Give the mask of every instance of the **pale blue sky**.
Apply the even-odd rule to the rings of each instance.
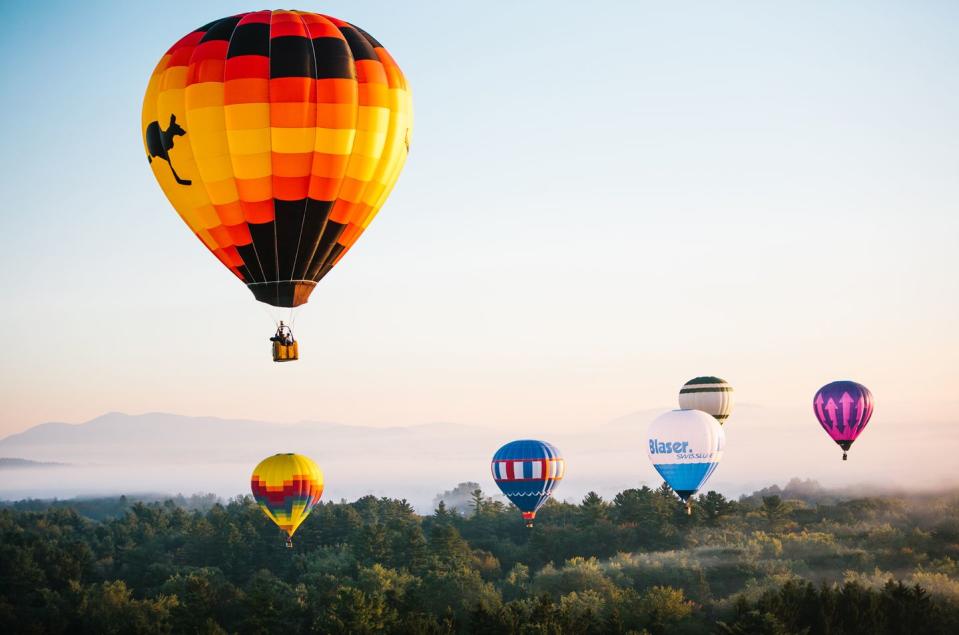
[[[165,49],[183,34],[218,17],[263,6],[230,2],[100,3],[6,3],[0,8],[4,139],[0,170],[4,204],[0,213],[0,436],[46,420],[82,421],[105,411],[162,411],[280,420],[318,419],[368,425],[404,425],[445,419],[511,431],[575,430],[646,408],[671,407],[680,384],[696,374],[718,374],[736,385],[740,402],[795,409],[817,435],[808,405],[818,385],[847,376],[869,385],[878,398],[875,422],[953,421],[959,352],[959,4],[944,2],[629,2],[581,3],[313,2],[298,6],[353,21],[385,43],[407,75],[414,93],[415,123],[412,152],[395,192],[363,239],[320,286],[297,322],[303,360],[276,366],[269,359],[270,322],[246,290],[201,247],[171,209],[147,167],[138,130],[141,100],[148,76]]]

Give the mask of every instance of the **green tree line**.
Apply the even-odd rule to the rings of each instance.
[[[116,497],[79,503],[23,501],[0,508],[0,632],[9,633],[806,633],[811,634],[958,633],[959,624],[959,493],[914,497],[880,496],[843,500],[794,500],[766,491],[734,502],[711,490],[695,499],[691,517],[666,486],[623,490],[608,501],[591,491],[578,505],[552,501],[540,510],[534,529],[526,529],[515,508],[488,497],[476,486],[459,512],[441,502],[430,516],[419,516],[406,501],[368,496],[353,502],[321,503],[296,533],[294,550],[287,549],[279,531],[246,496],[221,504],[209,496],[145,502]]]

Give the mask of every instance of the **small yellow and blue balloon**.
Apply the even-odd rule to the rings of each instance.
[[[261,461],[254,470],[251,479],[251,490],[256,501],[263,512],[282,530],[288,534],[287,547],[292,547],[292,536],[321,498],[324,484],[323,473],[316,463],[306,456],[291,453],[273,455]]]
[[[734,406],[733,388],[729,383],[720,378],[713,376],[701,376],[690,380],[681,388],[678,399],[680,408],[688,410],[699,410],[713,416],[720,424],[724,424],[730,415]]]

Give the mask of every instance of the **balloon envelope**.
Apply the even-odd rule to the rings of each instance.
[[[506,444],[497,451],[492,459],[491,468],[493,477],[500,489],[514,505],[523,512],[523,516],[530,525],[536,512],[547,500],[558,483],[565,476],[565,462],[557,448],[548,442],[536,440],[517,440]]]
[[[863,385],[853,381],[843,380],[829,383],[818,390],[813,400],[813,411],[820,424],[829,436],[843,449],[845,453],[868,423],[872,415],[874,406],[872,393]]]
[[[731,413],[734,404],[733,389],[729,383],[717,377],[711,376],[702,376],[690,380],[681,388],[678,399],[679,407],[683,409],[693,409],[702,411],[713,416],[720,424],[724,423]]]
[[[673,410],[659,416],[651,422],[648,430],[647,451],[650,462],[670,487],[685,501],[698,491],[717,467],[722,457],[725,443],[725,433],[715,418],[699,410]]]
[[[263,512],[276,524],[291,537],[321,498],[324,483],[323,474],[319,467],[309,458],[298,454],[288,453],[275,455],[265,459],[258,464],[251,477],[251,489],[254,497]]]
[[[150,78],[143,103],[141,131],[153,174],[175,209],[201,242],[264,303],[290,308],[305,303],[315,286],[355,243],[384,203],[406,159],[411,131],[411,99],[405,78],[388,51],[365,31],[335,18],[306,12],[278,10],[244,13],[216,20],[182,37],[163,55]]]

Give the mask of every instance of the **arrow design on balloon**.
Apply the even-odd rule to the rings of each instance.
[[[840,399],[840,403],[842,407],[843,419],[843,424],[847,427],[852,427],[849,424],[849,416],[853,399],[848,392],[844,392]]]
[[[831,420],[833,429],[837,429],[838,425],[838,421],[836,415],[838,407],[834,400],[830,397],[825,406],[825,410],[828,412],[830,420]],[[839,431],[841,432],[844,430],[840,427]]]
[[[822,393],[818,393],[816,397],[815,404],[817,410],[817,414],[820,422],[825,422],[826,420],[823,410],[824,399],[823,398]]]
[[[857,401],[857,411],[856,409],[858,425],[859,425],[860,430],[865,424],[864,414],[865,410],[865,398],[861,393]]]

